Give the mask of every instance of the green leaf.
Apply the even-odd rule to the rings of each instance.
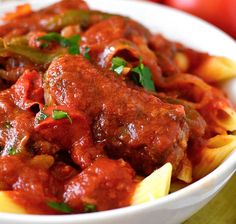
[[[52,114],[52,118],[55,120],[59,120],[65,118],[67,118],[70,122],[72,125],[72,120],[68,113],[64,111],[60,110],[53,110]]]
[[[53,32],[52,32],[38,38],[38,40],[41,40],[49,42],[53,42],[53,41],[57,42],[60,46],[64,48],[68,48],[68,53],[71,54],[75,55],[76,54],[80,54],[80,48],[79,46],[81,39],[80,35],[76,35],[69,37],[71,38],[66,38],[62,37],[59,33]],[[41,44],[43,45],[48,46],[44,44],[46,43]]]
[[[84,206],[84,212],[88,213],[95,212],[97,211],[96,206],[96,205],[89,203],[85,203]]]
[[[52,33],[48,33],[43,36],[39,37],[38,40],[42,40],[50,42],[54,41],[58,43],[60,43],[60,42],[63,38],[60,34],[55,32],[50,32]]]
[[[69,38],[68,39],[71,44],[79,44],[77,43],[81,41],[81,36],[79,35],[74,35]]]
[[[45,120],[48,116],[49,118],[49,114],[46,114],[41,111],[40,112],[38,116],[37,115],[37,120],[40,121]]]
[[[139,76],[137,77],[134,75],[132,78],[136,83],[141,85],[142,86],[146,89],[150,91],[156,91],[154,83],[152,79],[152,74],[149,68],[143,65],[142,60],[141,58],[140,60],[140,64],[136,67],[132,69],[132,72],[136,73]]]
[[[47,43],[41,43],[40,45],[40,49],[44,49],[48,47],[49,45],[49,43],[45,42]]]
[[[80,50],[78,46],[72,45],[68,48],[68,53],[72,55],[80,54]]]
[[[8,149],[8,155],[14,155],[18,153],[16,148],[14,147],[12,147]]]
[[[91,60],[91,56],[89,54],[90,48],[86,46],[84,52],[84,57],[88,60],[90,61]]]
[[[66,48],[70,47],[70,41],[69,40],[65,38],[61,38],[59,42],[57,43],[59,43],[61,47]]]
[[[72,208],[70,208],[66,203],[60,202],[62,203],[54,202],[49,202],[51,201],[47,202],[47,205],[55,210],[65,213],[71,213],[73,212]]]
[[[120,75],[127,64],[127,63],[123,58],[119,57],[113,57],[112,60],[112,64],[110,68],[110,70],[114,71],[115,72],[119,75]]]
[[[75,35],[71,37],[68,39],[69,44],[68,47],[68,52],[71,54],[80,54],[80,50],[79,46],[81,39],[80,35]]]

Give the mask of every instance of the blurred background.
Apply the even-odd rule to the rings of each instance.
[[[209,22],[213,24],[221,29],[230,35],[236,40],[236,0],[142,0],[145,1],[149,1],[162,4],[188,12]],[[0,5],[2,1],[3,2],[11,1],[13,0],[0,0]],[[18,0],[19,2],[22,0]],[[40,0],[36,0],[34,1],[38,1]]]
[[[188,12],[205,20],[213,24],[223,30],[230,35],[235,39],[236,39],[236,0],[150,0],[150,1],[167,5],[184,11]]]

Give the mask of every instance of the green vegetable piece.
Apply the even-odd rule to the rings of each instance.
[[[6,40],[5,43],[5,52],[9,52],[15,54],[20,55],[27,58],[31,61],[36,63],[37,64],[45,64],[49,63],[56,57],[65,53],[65,51],[64,49],[60,49],[53,53],[47,53],[43,52],[40,50],[29,47],[27,38],[25,36],[21,36],[19,37],[14,37],[9,40]],[[1,54],[1,49],[0,51],[0,56]]]
[[[83,54],[86,59],[90,61],[91,60],[91,56],[89,54],[90,48],[86,46]]]
[[[49,114],[46,114],[41,111],[37,117],[37,120],[40,121],[44,120],[49,117]]]
[[[14,147],[12,147],[8,149],[8,155],[14,155],[18,153],[16,148]]]
[[[108,18],[112,16],[112,14],[105,13],[97,11],[87,10],[69,10],[64,13],[57,15],[48,21],[45,25],[45,29],[49,31],[58,31],[67,26],[72,25],[78,24],[82,27],[88,27],[88,26],[100,21]]]
[[[127,63],[123,58],[119,57],[113,57],[112,60],[112,64],[110,68],[110,70],[114,71],[115,72],[119,75],[120,75],[127,64]]]
[[[141,58],[138,66],[132,69],[132,72],[136,73],[138,76],[138,78],[134,76],[132,77],[134,81],[142,86],[146,89],[150,91],[156,91],[154,83],[152,79],[152,74],[149,68],[143,65],[142,60]]]
[[[55,210],[65,213],[71,213],[73,212],[72,208],[70,208],[66,203],[60,202],[62,203],[48,201],[47,204],[47,205]]]
[[[88,203],[87,203],[85,204],[84,205],[84,212],[88,213],[95,212],[97,211],[96,206],[96,205]]]
[[[65,118],[67,118],[70,122],[72,125],[72,120],[68,113],[64,111],[60,110],[53,110],[52,114],[52,118],[55,120],[59,120]]]

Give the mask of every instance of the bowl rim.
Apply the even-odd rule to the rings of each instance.
[[[175,192],[156,200],[147,203],[110,210],[86,214],[57,215],[40,215],[20,214],[4,213],[0,213],[0,221],[18,221],[30,224],[33,222],[43,224],[53,224],[56,222],[61,224],[73,222],[78,221],[97,221],[103,219],[114,218],[127,215],[134,215],[138,212],[143,212],[150,209],[154,207],[161,206],[172,202],[178,199],[183,198],[196,193],[204,186],[209,182],[214,182],[221,177],[227,176],[224,180],[231,176],[235,172],[236,168],[236,148],[217,168],[207,175],[199,180]],[[131,2],[137,4],[142,4],[149,5],[157,8],[154,10],[164,10],[176,13],[184,15],[191,19],[195,19],[204,24],[210,29],[218,30],[219,33],[224,34],[225,38],[229,40],[234,41],[236,46],[235,40],[218,28],[199,18],[182,11],[168,7],[168,6],[157,4],[158,3],[140,1],[130,0],[118,0],[121,2],[126,2],[128,5],[130,1]],[[7,7],[11,6],[15,6],[20,3],[28,2],[32,4],[36,4],[38,3],[32,0],[19,1],[20,0],[6,3],[0,3]],[[85,0],[90,3],[96,0]],[[54,1],[59,1],[57,0],[51,0]]]

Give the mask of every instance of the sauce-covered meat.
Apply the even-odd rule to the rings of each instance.
[[[130,88],[112,73],[98,69],[81,56],[73,56],[67,55],[56,60],[52,63],[47,72],[45,86],[47,103],[53,105],[66,105],[72,108],[82,110],[90,119],[90,125],[95,141],[103,143],[106,151],[112,158],[124,158],[131,163],[136,170],[147,174],[160,165],[168,161],[172,162],[176,171],[185,154],[186,142],[188,138],[188,128],[185,121],[185,115],[184,108],[180,105],[173,105],[165,103],[144,91]]]
[[[127,163],[122,160],[118,160],[116,161],[105,158],[100,158],[95,161],[91,166],[84,170],[78,175],[71,179],[65,186],[65,191],[64,196],[65,200],[72,208],[76,208],[78,210],[83,211],[84,206],[87,204],[94,204],[99,211],[127,206],[129,205],[130,195],[134,190],[135,184],[135,173]]]
[[[21,35],[26,34],[30,31],[50,29],[51,27],[46,25],[55,19],[52,17],[56,17],[59,14],[64,13],[69,10],[76,10],[80,9],[87,10],[88,8],[87,4],[84,2],[80,0],[71,0],[69,1],[63,1],[50,6],[47,8],[41,10],[36,13],[30,13],[24,16],[18,17],[11,20],[4,25],[0,27],[0,37],[6,36],[6,35],[10,37],[13,36],[17,36]]]

